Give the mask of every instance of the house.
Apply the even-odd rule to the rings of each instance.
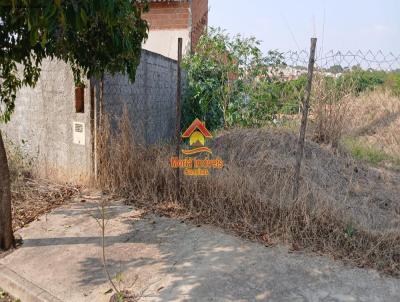
[[[208,22],[208,0],[150,0],[150,11],[142,16],[149,22],[149,35],[148,39],[143,46],[144,49],[160,54],[173,59],[177,59],[177,41],[179,37],[183,39],[183,46],[184,54],[195,50],[197,42],[207,26]]]

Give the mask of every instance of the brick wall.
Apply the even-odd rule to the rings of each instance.
[[[149,22],[150,28],[149,38],[144,47],[144,48],[175,59],[176,47],[175,45],[177,36],[181,36],[184,40],[186,48],[185,51],[190,51],[194,50],[200,37],[208,23],[208,0],[184,0],[180,1],[174,1],[154,2],[150,3],[150,11],[143,16]],[[162,36],[158,35],[162,31]],[[186,29],[186,32],[181,31]]]
[[[208,23],[208,0],[192,0],[192,25],[191,40],[191,44],[192,50],[195,50],[198,41]]]
[[[182,29],[190,27],[190,20],[189,1],[183,1],[181,2],[170,2],[150,3],[150,11],[142,16],[150,23],[150,30]]]

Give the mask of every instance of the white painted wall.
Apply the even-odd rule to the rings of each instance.
[[[190,29],[182,29],[180,30],[150,30],[148,40],[144,43],[143,48],[147,50],[151,51],[176,60],[177,58],[178,38],[183,38],[183,54],[190,52]]]

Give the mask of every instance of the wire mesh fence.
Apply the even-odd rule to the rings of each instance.
[[[378,51],[374,52],[370,50],[364,52],[359,50],[355,52],[347,51],[331,51],[318,55],[315,62],[315,71],[316,77],[322,77],[336,83],[336,85],[348,85],[350,80],[353,84],[353,89],[359,92],[379,86],[384,86],[398,92],[400,89],[400,55],[389,52]],[[280,80],[286,83],[287,88],[281,90],[281,98],[282,102],[280,108],[281,113],[293,114],[301,110],[300,105],[307,73],[307,68],[309,57],[309,52],[305,50],[301,51],[289,51],[282,53],[282,59],[284,63],[280,68]]]
[[[391,72],[400,72],[400,54],[395,54],[392,52],[385,52],[381,50],[375,51],[370,50],[364,51],[359,50],[354,52],[352,51],[337,51],[331,50],[324,53],[318,53],[316,60],[316,68],[318,68],[338,73],[357,67],[366,70],[375,70]],[[288,51],[283,53],[284,59],[288,66],[302,67],[304,68],[308,65],[309,53],[306,49],[299,51]]]
[[[315,141],[336,146],[340,143],[346,145],[360,156],[370,157],[374,161],[384,160],[398,165],[400,161],[400,137],[397,130],[400,126],[400,56],[389,52],[378,51],[352,52],[331,51],[317,56],[315,64],[311,102],[309,133]],[[278,97],[280,104],[276,120],[281,123],[298,118],[297,113],[301,112],[302,102],[307,75],[308,51],[290,51],[282,54],[284,63],[280,68],[280,82],[282,82]]]

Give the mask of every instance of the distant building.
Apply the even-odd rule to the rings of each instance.
[[[183,52],[187,53],[194,50],[200,37],[208,23],[208,0],[150,0],[150,11],[142,16],[149,22],[149,37],[143,46],[144,49],[160,54],[173,59],[177,59],[177,42],[178,38],[183,38]]]

